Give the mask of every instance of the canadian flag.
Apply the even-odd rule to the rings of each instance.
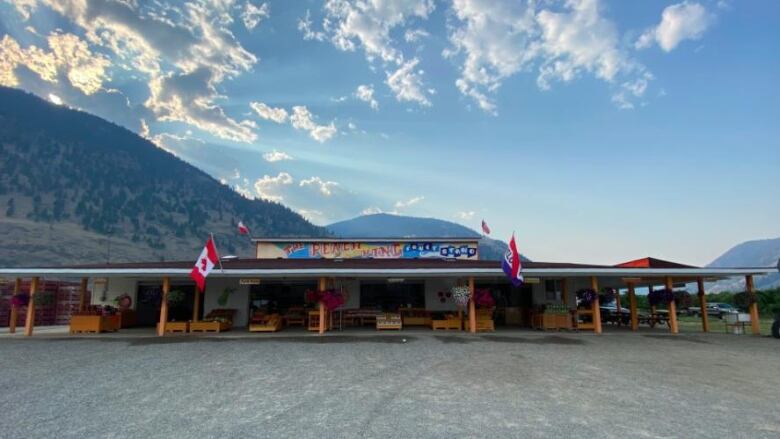
[[[237,226],[239,234],[246,235],[247,235],[250,233],[248,227],[246,227],[242,221],[239,221]]]
[[[213,239],[210,237],[201,253],[192,270],[190,276],[195,282],[200,292],[203,292],[205,288],[205,280],[208,275],[218,263],[219,259]]]

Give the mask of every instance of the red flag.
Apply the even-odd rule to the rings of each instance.
[[[486,235],[488,235],[492,232],[491,231],[487,224],[485,220],[483,219],[481,224],[482,230]]]
[[[242,221],[239,221],[237,227],[238,225],[238,230],[239,234],[245,235],[249,235],[250,232],[249,231],[248,227],[245,226]]]
[[[205,288],[205,279],[215,266],[219,263],[219,259],[213,239],[210,237],[201,253],[192,270],[190,276],[195,282],[200,292],[203,292]]]

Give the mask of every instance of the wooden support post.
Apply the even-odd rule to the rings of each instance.
[[[698,293],[702,326],[703,332],[709,332],[709,326],[707,308],[707,301],[704,286],[704,281],[702,277],[698,277],[697,280]]]
[[[674,298],[668,305],[669,322],[670,330],[672,334],[678,334],[679,330],[677,318],[676,308],[676,304]],[[673,281],[671,277],[665,277],[665,288],[669,291],[673,291]]]
[[[751,298],[753,303],[749,306],[749,312],[751,317],[751,321],[752,331],[753,335],[760,335],[760,323],[759,318],[757,298],[754,291],[754,284],[752,275],[746,275],[746,289],[747,295]]]
[[[325,306],[321,301],[319,304],[319,334],[322,335],[325,333],[326,327],[326,317]],[[321,292],[327,288],[327,279],[323,277],[320,278],[318,287]]]
[[[18,316],[18,311],[17,307],[12,305],[10,310],[9,331],[10,334],[16,333],[17,322]],[[21,291],[21,278],[16,278],[14,285],[14,289],[13,296],[18,295]]]
[[[29,300],[25,324],[25,336],[32,336],[34,331],[35,309],[35,296],[38,290],[39,278],[34,276],[31,280],[29,292]]]
[[[567,278],[562,278],[561,281],[561,290],[563,306],[564,305],[568,307],[568,301],[569,295],[568,282]]]
[[[168,318],[168,298],[170,290],[170,279],[167,275],[163,278],[162,293],[161,305],[160,314],[160,318],[158,326],[158,336],[164,336],[166,332],[166,326]]]
[[[631,326],[632,331],[638,331],[638,317],[637,302],[635,290],[635,286],[633,282],[627,282],[630,306],[630,310]]]
[[[192,321],[194,322],[198,322],[199,320],[200,308],[200,299],[201,293],[200,291],[196,286],[195,290],[194,299],[193,314]]]
[[[594,333],[598,334],[602,334],[602,327],[600,307],[598,291],[598,282],[597,277],[593,276],[591,278],[591,288],[596,292],[596,296],[595,300],[591,303],[592,311],[592,316],[594,327]]]
[[[469,328],[471,333],[476,333],[476,309],[474,297],[475,291],[475,287],[474,278],[470,277],[468,281],[469,291],[470,289],[469,312]]]
[[[88,283],[88,278],[85,277],[81,279],[79,294],[79,311],[82,312],[85,310],[86,304],[86,294]]]
[[[650,305],[651,318],[655,318],[656,316],[657,310],[655,305]],[[654,288],[652,284],[648,285],[648,295],[654,291]]]

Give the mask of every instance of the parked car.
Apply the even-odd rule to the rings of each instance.
[[[733,306],[729,304],[713,302],[707,304],[707,313],[708,315],[717,317],[721,319],[728,314],[736,314],[740,312]],[[690,315],[701,316],[701,307],[689,307],[687,310],[687,314]]]

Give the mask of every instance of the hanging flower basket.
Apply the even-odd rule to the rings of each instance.
[[[747,309],[753,304],[757,302],[757,294],[751,294],[745,291],[743,291],[738,293],[734,294],[733,299],[734,305],[739,308]]]
[[[652,306],[667,305],[675,299],[674,292],[666,288],[652,291],[647,295],[649,305]]]
[[[693,303],[691,294],[686,291],[675,291],[674,294],[674,300],[677,307],[682,309],[691,307]]]
[[[11,297],[11,305],[14,307],[24,307],[28,305],[30,297],[28,293],[21,293],[15,295]]]
[[[604,288],[599,296],[600,305],[607,304],[614,302],[617,296],[617,291],[613,288]]]
[[[595,302],[598,297],[598,293],[594,290],[589,288],[584,288],[577,291],[576,295],[579,305],[584,306],[590,306],[594,302]]]
[[[469,303],[471,293],[469,288],[466,286],[456,286],[451,289],[452,297],[456,304],[460,306],[465,306]]]
[[[310,290],[306,292],[306,301],[313,304],[322,303],[328,311],[332,311],[342,306],[345,302],[344,296],[339,291],[332,289],[326,290]]]
[[[495,306],[496,302],[491,293],[489,289],[479,289],[475,291],[475,304],[480,307],[491,308]]]

